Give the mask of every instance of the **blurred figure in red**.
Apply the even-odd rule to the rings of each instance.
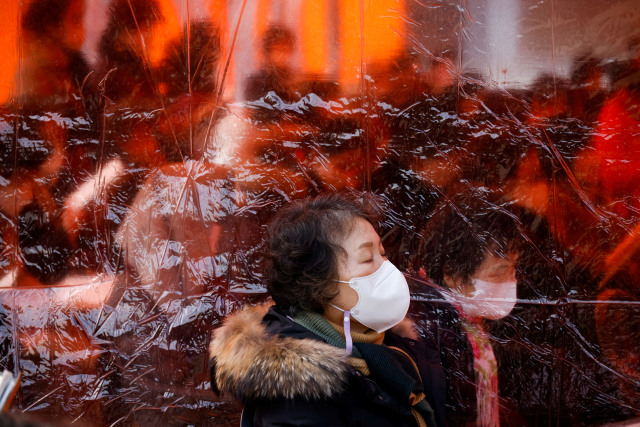
[[[631,301],[637,302],[640,297],[638,282],[640,278],[640,192],[637,184],[640,179],[640,38],[636,37],[629,42],[629,59],[613,83],[611,94],[600,111],[597,130],[594,134],[592,147],[585,149],[580,165],[579,177],[591,199],[604,208],[602,221],[603,225],[613,224],[606,229],[608,235],[602,241],[606,251],[602,254],[598,265],[601,279],[599,285],[598,304],[595,311],[596,328],[601,348],[615,372],[619,374],[617,380],[622,400],[636,408],[640,397],[640,361],[638,357],[638,341],[635,337],[638,327],[638,313],[636,304],[626,304]]]
[[[571,74],[570,89],[570,113],[571,117],[581,120],[586,126],[592,126],[596,121],[599,113],[606,99],[607,94],[605,70],[600,59],[590,56],[583,56],[575,60],[574,68]]]
[[[589,252],[595,247],[584,242],[586,224],[596,224],[592,212],[585,208],[584,194],[577,188],[575,174],[576,162],[580,163],[579,153],[588,146],[592,133],[591,125],[581,119],[570,116],[572,102],[578,101],[570,97],[569,82],[554,75],[544,75],[536,80],[531,90],[530,110],[525,129],[527,144],[526,153],[520,161],[515,175],[509,184],[508,191],[515,202],[546,218],[555,241],[572,251]],[[561,205],[563,209],[557,209]]]
[[[71,136],[82,136],[90,140],[90,132],[82,132],[88,127],[79,126],[72,130],[80,121],[89,124],[84,112],[84,97],[82,89],[90,70],[80,51],[84,35],[83,19],[85,7],[84,0],[36,0],[29,3],[21,20],[21,32],[24,42],[23,64],[17,77],[20,103],[2,107],[0,159],[3,183],[0,187],[0,208],[6,221],[1,236],[8,261],[11,267],[0,281],[6,286],[34,286],[55,284],[68,272],[71,247],[60,221],[63,200],[72,186],[77,173],[71,169],[70,159],[76,158],[73,154],[86,151],[77,147]]]
[[[138,166],[153,167],[163,163],[153,136],[152,123],[155,112],[162,104],[157,85],[156,72],[148,60],[145,44],[150,42],[155,26],[163,20],[159,5],[156,0],[114,0],[109,7],[109,19],[107,27],[101,37],[99,47],[99,61],[94,81],[95,89],[101,96],[101,131],[104,136],[103,154],[117,154]]]
[[[219,72],[218,64],[221,58],[221,42],[218,30],[211,21],[193,21],[186,25],[181,35],[176,39],[169,43],[166,49],[164,61],[159,71],[163,94],[171,101],[184,95],[197,94],[212,98],[217,95]]]
[[[598,127],[593,139],[593,150],[585,150],[582,161],[581,178],[593,199],[614,212],[621,218],[637,218],[640,206],[639,193],[635,184],[640,180],[640,39],[633,41],[630,48],[632,58],[629,62],[629,72],[613,84],[613,92],[600,111],[598,118]]]
[[[166,106],[154,126],[154,134],[167,163],[183,162],[187,159],[202,159],[205,155],[205,149],[214,150],[213,144],[207,144],[207,133],[211,134],[216,122],[225,112],[217,98],[220,52],[220,40],[217,29],[210,21],[190,22],[182,34],[167,47],[164,62],[160,69],[162,88],[165,96]]]
[[[160,8],[156,0],[115,0],[110,3],[108,12],[109,18],[107,27],[101,37],[99,45],[99,62],[96,75],[95,83],[109,101],[118,103],[123,102],[130,105],[139,105],[149,98],[156,96],[157,89],[153,81],[152,71],[145,49],[145,40],[147,44],[151,39],[154,26],[163,20]]]
[[[245,87],[245,99],[250,100],[257,100],[272,92],[284,102],[292,102],[298,98],[295,81],[295,77],[291,69],[291,59],[294,51],[295,37],[291,31],[281,26],[270,26],[265,32],[262,39],[262,47],[263,63],[259,72],[248,78]]]
[[[66,198],[63,222],[65,229],[78,249],[73,262],[78,270],[89,273],[105,270],[112,272],[117,268],[118,249],[114,244],[114,235],[139,189],[152,171],[166,163],[154,134],[154,125],[158,118],[163,104],[158,90],[155,72],[148,60],[145,43],[150,42],[155,26],[164,20],[157,0],[113,0],[108,6],[108,21],[99,43],[97,64],[91,80],[92,89],[97,95],[98,99],[94,118],[99,136],[99,145],[95,165],[76,186],[75,191]]]
[[[29,3],[25,13],[22,17],[22,35],[24,39],[24,58],[20,68],[21,74],[18,81],[21,98],[29,103],[36,103],[42,107],[48,107],[73,101],[81,104],[83,94],[81,92],[90,71],[87,63],[80,51],[84,41],[84,24],[85,0],[34,0]]]

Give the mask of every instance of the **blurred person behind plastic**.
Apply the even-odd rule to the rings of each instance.
[[[603,105],[608,93],[605,67],[602,59],[588,55],[584,55],[577,58],[574,62],[570,78],[570,94],[571,116],[582,121],[590,127],[594,124]]]
[[[95,91],[100,94],[100,127],[103,161],[115,155],[133,163],[131,166],[143,169],[142,174],[152,168],[164,164],[164,160],[158,150],[157,142],[153,134],[153,124],[157,118],[163,105],[163,99],[158,87],[157,71],[149,61],[148,53],[145,49],[152,36],[154,29],[163,19],[158,2],[154,0],[143,0],[132,2],[125,0],[115,0],[109,5],[107,26],[101,36],[99,46],[99,56],[93,81]]]
[[[70,276],[73,267],[72,256],[75,248],[68,238],[61,216],[65,199],[95,164],[96,141],[92,119],[87,110],[91,102],[85,81],[90,72],[80,50],[84,37],[83,21],[85,6],[83,1],[66,1],[56,2],[36,0],[28,3],[21,18],[24,47],[24,62],[16,79],[19,83],[16,101],[3,107],[2,139],[2,215],[5,222],[2,234],[3,257],[2,264],[11,268],[0,280],[2,287],[17,286],[24,288],[17,295],[7,289],[3,290],[1,315],[3,327],[12,330],[3,336],[2,348],[5,366],[22,372],[25,378],[15,404],[23,409],[33,408],[44,395],[60,393],[38,408],[45,416],[58,415],[66,402],[92,401],[85,392],[93,378],[97,354],[85,331],[66,311],[74,304],[75,315],[80,317],[105,301],[105,294],[88,285],[74,293],[67,290],[79,284],[87,285],[90,279]],[[92,298],[77,298],[84,292],[91,294]],[[78,374],[75,382],[66,380]]]
[[[217,76],[220,45],[215,27],[210,22],[195,22],[185,27],[184,33],[168,46],[164,63],[160,68],[164,71],[162,84],[167,97],[165,107],[152,117],[141,115],[146,119],[145,123],[135,125],[128,145],[133,148],[141,142],[147,141],[156,147],[152,158],[130,151],[123,153],[128,162],[113,158],[99,171],[101,185],[92,187],[99,191],[89,197],[78,194],[77,202],[69,204],[70,212],[85,210],[88,204],[106,204],[108,209],[118,209],[122,220],[130,204],[134,203],[133,212],[142,209],[133,202],[138,188],[144,181],[147,191],[158,180],[162,181],[167,173],[172,176],[188,173],[181,169],[183,162],[206,158],[204,151],[207,147],[206,135],[212,123],[216,122],[225,110],[216,104]],[[115,262],[114,256],[118,255],[119,247],[115,245],[110,262]],[[115,222],[108,227],[114,234],[120,222]],[[142,199],[154,197],[143,190]],[[180,190],[176,187],[170,187],[179,194]],[[173,164],[173,170],[170,165],[163,168],[163,164]],[[209,149],[216,149],[209,144]],[[187,45],[192,49],[187,51]]]
[[[166,418],[165,412],[154,410],[160,400],[173,407],[170,412],[181,419],[196,422],[209,417],[214,406],[200,403],[205,399],[206,363],[202,357],[208,347],[210,332],[221,312],[233,299],[228,293],[233,274],[237,247],[235,211],[238,203],[232,166],[238,165],[230,153],[242,137],[243,124],[236,121],[218,97],[220,46],[217,30],[210,22],[190,22],[179,38],[169,43],[161,69],[161,89],[167,103],[153,123],[153,136],[157,141],[159,152],[166,164],[150,172],[127,213],[116,237],[122,253],[122,272],[110,301],[117,316],[127,312],[132,305],[140,307],[138,322],[113,326],[113,330],[105,329],[103,338],[113,342],[113,361],[133,359],[147,370],[142,377],[130,370],[117,368],[117,379],[110,392],[117,395],[122,388],[147,396],[134,404],[112,402],[106,409],[106,418],[111,421],[124,419],[143,424],[155,424]],[[220,129],[220,122],[226,119],[233,129]],[[145,339],[152,333],[156,336],[151,342]],[[143,406],[148,411],[133,411]],[[173,402],[179,395],[180,405]]]
[[[148,61],[148,54],[145,50],[145,46],[150,42],[155,25],[163,21],[160,6],[156,0],[114,0],[109,5],[107,26],[100,38],[98,50],[99,57],[93,81],[94,90],[101,92],[108,102],[121,103],[125,105],[141,105],[157,95],[157,89],[151,65]]]
[[[552,231],[556,240],[568,247],[574,247],[582,236],[585,222],[591,222],[589,214],[584,208],[580,195],[575,186],[574,163],[580,151],[587,146],[592,135],[590,124],[570,116],[571,111],[572,93],[569,89],[569,82],[557,76],[543,75],[536,79],[530,89],[530,108],[526,121],[521,124],[523,133],[523,154],[516,165],[516,170],[508,182],[507,191],[514,202],[546,218],[548,223],[553,225]],[[566,210],[560,211],[556,209],[556,203],[562,203]],[[576,221],[576,215],[581,219]]]
[[[95,132],[95,97],[88,82],[92,72],[81,50],[85,36],[84,18],[86,7],[84,0],[66,0],[62,1],[37,0],[29,2],[21,19],[21,28],[23,44],[23,59],[16,81],[18,92],[17,103],[6,106],[20,114],[17,132],[20,145],[27,142],[20,136],[25,136],[32,141],[38,137],[30,132],[40,133],[40,139],[48,139],[53,148],[63,159],[62,164],[56,174],[60,175],[53,189],[55,198],[65,198],[96,164],[97,140]],[[57,143],[51,141],[50,135],[54,132],[58,134]]]
[[[458,188],[450,196],[444,196],[429,218],[426,228],[422,233],[424,239],[416,244],[417,257],[413,268],[421,278],[413,283],[414,290],[419,297],[412,309],[419,332],[428,340],[432,340],[440,350],[442,362],[447,378],[447,418],[450,425],[476,424],[485,426],[518,425],[523,421],[498,392],[499,385],[506,379],[500,370],[500,361],[497,357],[484,319],[499,319],[508,315],[517,301],[515,265],[518,255],[518,227],[512,216],[501,208],[495,208],[500,198],[485,192]]]
[[[629,219],[635,222],[637,218],[638,199],[639,195],[634,185],[640,178],[639,172],[640,152],[637,148],[640,132],[640,39],[632,39],[629,48],[631,57],[626,72],[615,81],[612,86],[613,91],[604,104],[598,116],[598,126],[592,141],[592,147],[588,147],[583,150],[578,172],[582,184],[592,200],[611,210],[622,219]]]
[[[390,102],[397,109],[385,112],[385,121],[389,129],[389,162],[398,162],[401,170],[411,171],[428,186],[444,187],[456,172],[459,153],[456,151],[465,145],[465,135],[461,134],[462,129],[458,120],[460,105],[465,98],[458,90],[465,78],[457,73],[452,52],[445,51],[434,55],[430,54],[430,66],[425,72],[421,72],[416,59],[401,58],[397,67],[402,67],[393,73],[391,95],[399,90],[401,98],[389,97]],[[405,86],[416,89],[412,95],[408,96]]]
[[[304,147],[302,143],[307,134],[316,132],[316,127],[305,121],[299,110],[299,97],[300,82],[294,77],[291,61],[296,42],[293,32],[283,26],[271,25],[265,31],[261,41],[262,67],[257,74],[248,77],[245,83],[245,119],[251,121],[248,132],[241,145],[236,148],[235,155],[243,166],[249,168],[256,164],[260,173],[254,174],[258,185],[263,181],[262,175],[282,175],[296,187],[305,188],[308,184],[300,168],[300,158],[304,156]]]
[[[260,99],[271,93],[287,104],[298,99],[295,77],[291,69],[291,61],[295,44],[295,37],[291,31],[284,27],[271,24],[265,31],[262,37],[261,44],[262,63],[261,68],[256,74],[249,77],[245,84],[245,98],[251,101]],[[279,113],[276,109],[272,114],[276,115]]]
[[[179,387],[192,380],[196,389],[206,377],[203,365],[198,362],[208,344],[208,335],[218,311],[211,308],[211,304],[225,304],[233,271],[235,210],[238,203],[231,165],[216,161],[218,146],[220,136],[216,131],[221,117],[228,117],[227,109],[217,103],[219,42],[215,27],[210,22],[195,22],[186,27],[180,38],[169,44],[163,68],[165,88],[169,102],[155,123],[153,131],[167,164],[151,172],[133,201],[117,234],[118,247],[122,250],[122,274],[114,295],[114,311],[123,313],[133,301],[140,301],[144,308],[142,317],[151,316],[152,322],[145,326],[129,325],[113,337],[118,357],[140,357],[139,361],[153,367],[142,381],[156,399],[175,383]],[[140,333],[148,327],[160,327],[164,331],[154,342],[148,343],[144,356],[137,354],[136,342]],[[136,379],[123,372],[122,386],[135,387]],[[182,351],[169,350],[171,346],[180,347]],[[148,423],[156,414],[150,411]]]
[[[100,38],[98,49],[98,59],[89,83],[98,100],[94,110],[95,129],[98,133],[99,147],[95,165],[64,202],[63,224],[70,238],[78,248],[73,261],[75,268],[83,273],[104,272],[115,273],[119,249],[114,243],[114,236],[136,194],[149,174],[167,162],[154,135],[154,124],[158,119],[160,108],[163,104],[159,93],[156,72],[150,63],[145,47],[150,41],[155,26],[163,20],[157,0],[143,0],[132,2],[125,0],[114,0],[107,8],[107,25]]]
[[[596,202],[615,215],[613,222],[615,226],[606,243],[607,252],[603,254],[603,261],[598,266],[601,273],[597,298],[599,302],[595,310],[596,329],[600,345],[609,362],[618,374],[616,379],[622,399],[638,412],[636,403],[640,398],[640,363],[638,359],[637,341],[633,337],[637,327],[638,312],[634,304],[629,302],[639,300],[640,290],[637,284],[640,277],[640,264],[638,231],[640,227],[638,212],[640,195],[635,184],[638,179],[639,152],[637,148],[640,134],[640,38],[636,37],[629,41],[629,59],[613,81],[613,91],[606,101],[598,117],[598,128],[593,139],[593,148],[585,150],[580,177]]]
[[[80,50],[84,41],[84,24],[85,0],[35,0],[29,2],[22,19],[21,27],[24,43],[24,59],[19,70],[20,74],[16,79],[22,102],[37,105],[41,108],[49,108],[62,104],[76,103],[76,108],[82,109],[85,81],[90,72],[89,66]]]
[[[85,81],[91,72],[80,51],[84,38],[83,18],[85,7],[84,1],[74,0],[59,2],[39,0],[30,2],[21,18],[21,29],[24,42],[24,60],[16,78],[18,93],[17,102],[3,107],[2,146],[0,150],[3,177],[9,180],[2,187],[2,208],[13,225],[4,228],[3,241],[9,246],[19,246],[10,256],[15,268],[2,282],[29,285],[54,283],[66,274],[72,249],[59,220],[63,201],[92,163],[93,137],[90,118],[86,113],[87,95]],[[33,239],[37,235],[42,239]]]
[[[208,400],[206,360],[203,356],[209,343],[210,332],[220,317],[237,299],[229,293],[235,270],[234,258],[241,245],[235,228],[238,203],[231,169],[223,165],[188,159],[167,165],[150,175],[135,199],[117,235],[122,254],[123,271],[110,302],[114,315],[112,327],[103,329],[101,338],[113,342],[112,353],[117,382],[111,391],[117,399],[120,390],[128,390],[140,397],[134,401],[111,401],[106,411],[109,420],[125,419],[147,425],[161,423],[168,414],[158,408],[158,402],[171,407],[170,413],[181,419],[197,422],[209,417],[216,404],[201,403]],[[123,367],[130,359],[145,372],[141,375],[137,370]],[[134,306],[134,319],[120,323],[115,319],[128,316]]]
[[[552,268],[562,268],[549,260],[555,248],[545,243],[544,227],[535,224],[541,221],[530,218],[531,214],[513,205],[502,191],[455,187],[446,195],[430,217],[423,233],[423,239],[416,248],[418,262],[414,266],[414,288],[418,302],[414,313],[419,332],[440,343],[443,363],[449,379],[448,402],[455,425],[484,414],[494,417],[494,411],[485,411],[493,398],[492,392],[483,396],[482,384],[499,392],[500,425],[547,424],[549,419],[573,425],[620,420],[632,414],[614,385],[616,376],[597,346],[592,345],[596,340],[593,305],[552,306],[519,304],[534,298],[555,299],[562,295],[575,295],[575,291],[565,288],[583,280],[593,282],[594,278],[574,269],[566,280],[549,273]],[[603,385],[594,389],[588,385],[593,383]],[[583,402],[590,402],[588,409]]]

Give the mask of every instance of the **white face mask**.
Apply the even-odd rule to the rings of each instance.
[[[408,310],[410,302],[410,292],[404,275],[390,262],[386,259],[378,270],[367,276],[353,278],[348,281],[337,281],[341,283],[347,283],[358,295],[358,303],[349,311],[351,316],[363,325],[380,333],[389,329],[401,322],[404,318]],[[334,307],[346,313],[348,311],[331,304]]]
[[[506,317],[512,310],[516,302],[516,296],[517,284],[516,280],[497,283],[489,282],[477,279],[472,279],[472,283],[475,289],[470,297],[455,293],[455,299],[462,307],[465,313],[474,317],[482,317],[487,319],[496,320]]]

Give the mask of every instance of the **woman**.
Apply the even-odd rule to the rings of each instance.
[[[520,232],[517,218],[500,205],[499,198],[482,190],[462,190],[442,201],[433,212],[422,234],[424,238],[416,249],[418,275],[426,280],[414,289],[420,301],[414,307],[419,317],[417,325],[421,334],[434,340],[440,349],[443,366],[447,375],[447,425],[473,425],[482,426],[521,425],[522,419],[514,420],[515,415],[508,411],[508,404],[498,396],[499,366],[489,333],[486,320],[496,320],[504,318],[511,312],[516,302],[517,292],[515,265],[518,255],[516,244]]]
[[[267,239],[267,289],[276,304],[267,310],[248,308],[229,317],[223,326],[216,331],[210,348],[212,389],[233,396],[244,403],[242,426],[264,425],[444,426],[444,376],[437,351],[408,336],[417,337],[411,327],[405,327],[406,333],[397,333],[409,307],[410,297],[407,283],[403,275],[384,257],[384,250],[367,214],[360,204],[340,196],[326,196],[288,207],[279,214],[270,226]]]

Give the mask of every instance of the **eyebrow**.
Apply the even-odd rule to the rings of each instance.
[[[364,243],[357,248],[360,249],[366,247],[373,247],[373,242],[368,242]]]
[[[505,262],[500,262],[490,268],[491,270],[500,268],[511,267],[512,265],[511,263]]]

